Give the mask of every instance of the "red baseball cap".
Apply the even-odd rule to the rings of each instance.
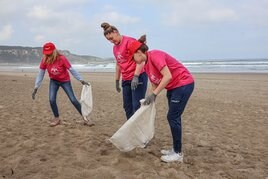
[[[131,56],[133,56],[136,51],[141,47],[142,43],[136,40],[134,41],[133,41],[129,44],[128,49]]]
[[[44,44],[43,49],[43,54],[48,55],[52,53],[56,48],[54,44],[51,42],[47,42],[49,43]]]

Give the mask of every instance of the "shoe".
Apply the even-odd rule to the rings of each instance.
[[[169,155],[175,153],[174,150],[175,149],[172,149],[168,150],[161,150],[161,154],[165,155]]]
[[[95,125],[96,124],[91,121],[86,121],[88,122],[84,121],[84,125],[89,126],[90,127]]]
[[[52,120],[52,121],[49,125],[51,126],[49,127],[54,127],[60,124],[60,119],[55,118],[56,119]]]
[[[183,154],[181,153],[177,153],[173,152],[175,153],[168,155],[163,155],[161,158],[161,160],[168,163],[169,162],[183,162]]]
[[[88,119],[85,117],[83,117],[84,121],[84,125],[86,125],[90,127],[95,125],[95,124],[90,118]]]

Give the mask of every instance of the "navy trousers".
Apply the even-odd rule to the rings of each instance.
[[[135,112],[140,106],[140,100],[144,98],[146,93],[148,80],[147,74],[145,72],[139,75],[139,83],[140,83],[136,89],[134,90],[131,89],[131,80],[122,80],[123,98],[123,105],[127,119],[129,119]]]
[[[194,89],[194,83],[193,83],[183,86],[170,90],[167,91],[168,106],[169,108],[167,116],[171,131],[173,140],[173,148],[176,153],[181,153],[182,149],[182,133],[181,116],[192,93]]]

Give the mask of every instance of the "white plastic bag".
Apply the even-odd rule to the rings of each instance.
[[[92,90],[91,85],[83,85],[81,95],[80,101],[81,105],[81,109],[82,115],[84,117],[90,116],[89,115],[92,111],[93,107]]]
[[[111,142],[121,151],[124,152],[130,151],[135,148],[138,147],[144,148],[154,136],[155,126],[154,127],[156,111],[154,102],[149,105],[144,105],[142,104],[144,100],[141,100],[141,107],[134,113],[132,117],[125,122],[120,128],[109,140]]]

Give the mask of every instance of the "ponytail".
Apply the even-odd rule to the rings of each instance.
[[[149,48],[146,44],[146,35],[143,35],[137,40],[142,43],[142,44],[138,50],[140,50],[144,53],[148,51],[149,49]]]

